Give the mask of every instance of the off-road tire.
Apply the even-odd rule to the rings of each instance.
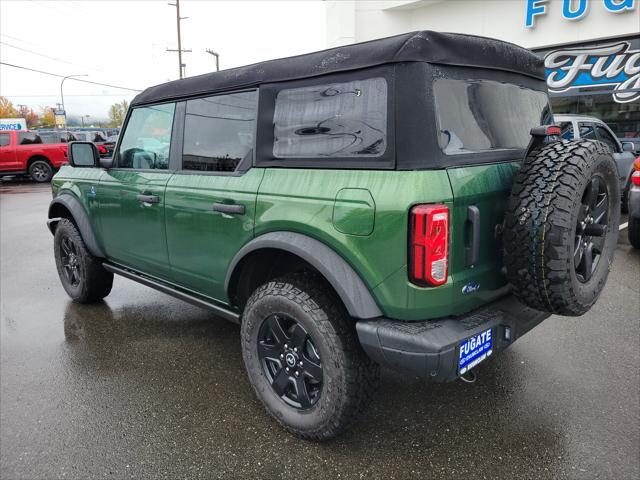
[[[631,245],[636,249],[640,249],[640,218],[630,217],[628,223],[628,238]]]
[[[560,141],[545,145],[529,155],[516,175],[506,210],[503,237],[504,257],[507,276],[515,295],[525,304],[538,310],[568,316],[581,316],[595,303],[605,284],[617,242],[620,211],[620,194],[615,162],[602,143],[588,140]],[[599,185],[605,185],[608,197],[607,228],[602,241],[602,251],[591,277],[585,282],[580,281],[576,274],[574,256],[578,218],[581,213],[583,195],[595,176]]]
[[[356,421],[369,403],[379,383],[379,366],[368,358],[358,342],[354,320],[350,318],[343,305],[323,279],[312,273],[296,273],[264,284],[253,293],[246,304],[242,320],[242,348],[244,360],[250,382],[268,412],[288,431],[307,440],[321,441],[335,437]],[[305,328],[317,348],[323,370],[323,383],[319,399],[308,410],[300,410],[288,404],[275,392],[264,371],[258,353],[258,336],[262,322],[272,314],[288,315]]]
[[[57,224],[54,237],[54,253],[58,274],[63,287],[72,300],[79,303],[92,303],[101,300],[110,293],[113,281],[113,274],[104,269],[100,260],[92,255],[86,247],[75,225],[69,219],[63,218]],[[75,278],[70,279],[64,264],[65,249],[69,249],[70,243],[73,247],[74,263],[80,280],[75,283]]]
[[[45,183],[50,181],[54,173],[53,168],[49,162],[43,159],[39,159],[31,163],[28,170],[31,179],[38,183]]]

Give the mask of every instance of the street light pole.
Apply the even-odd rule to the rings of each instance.
[[[214,56],[215,57],[216,67],[216,71],[219,71],[219,54],[210,49],[206,49],[206,52]]]
[[[75,75],[71,75],[65,76],[62,80],[60,85],[61,99],[62,109],[64,113],[64,120],[63,127],[66,128],[66,112],[64,103],[63,88],[64,81],[69,78],[77,77],[88,76],[87,74],[77,74]]]

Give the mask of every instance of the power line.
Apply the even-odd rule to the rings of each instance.
[[[88,66],[71,62],[39,53],[22,47],[16,46],[0,40],[0,44],[19,50],[39,56],[45,58],[59,62],[68,64],[99,71],[104,71],[102,70],[96,69]]]
[[[0,33],[0,37],[1,36],[14,40],[18,41],[22,43],[36,47],[41,47],[42,45],[35,44],[19,38],[15,37],[2,33]]]
[[[107,97],[121,97],[127,94],[65,94],[65,98],[68,97],[102,97],[100,96]],[[48,95],[19,95],[21,94],[13,95],[3,95],[4,97],[11,98],[44,98],[59,97],[59,93]]]
[[[109,84],[86,80],[81,79],[77,78],[69,78],[69,80],[103,86],[120,89],[138,92],[143,90],[125,87]],[[8,63],[0,61],[0,64],[11,67],[25,70],[47,75],[56,77],[61,78],[65,78],[65,76],[31,68]]]

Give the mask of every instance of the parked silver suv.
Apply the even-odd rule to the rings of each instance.
[[[562,127],[562,137],[566,139],[581,139],[579,138],[598,140],[604,143],[610,151],[617,165],[620,184],[620,190],[622,194],[622,211],[627,214],[628,208],[628,197],[631,184],[631,175],[633,172],[633,163],[636,157],[633,152],[634,148],[633,142],[622,142],[616,137],[607,124],[598,118],[581,115],[554,114],[554,122]]]

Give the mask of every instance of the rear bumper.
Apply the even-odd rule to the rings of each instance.
[[[633,218],[640,219],[640,187],[633,185],[629,192],[628,202],[629,212],[629,216]]]
[[[388,368],[413,374],[438,382],[447,382],[455,380],[459,377],[458,368],[460,342],[491,328],[493,341],[493,354],[501,351],[551,315],[526,307],[511,295],[505,298],[464,315],[420,322],[410,322],[385,319],[361,320],[356,323],[357,333],[361,344],[368,355],[375,361]]]

